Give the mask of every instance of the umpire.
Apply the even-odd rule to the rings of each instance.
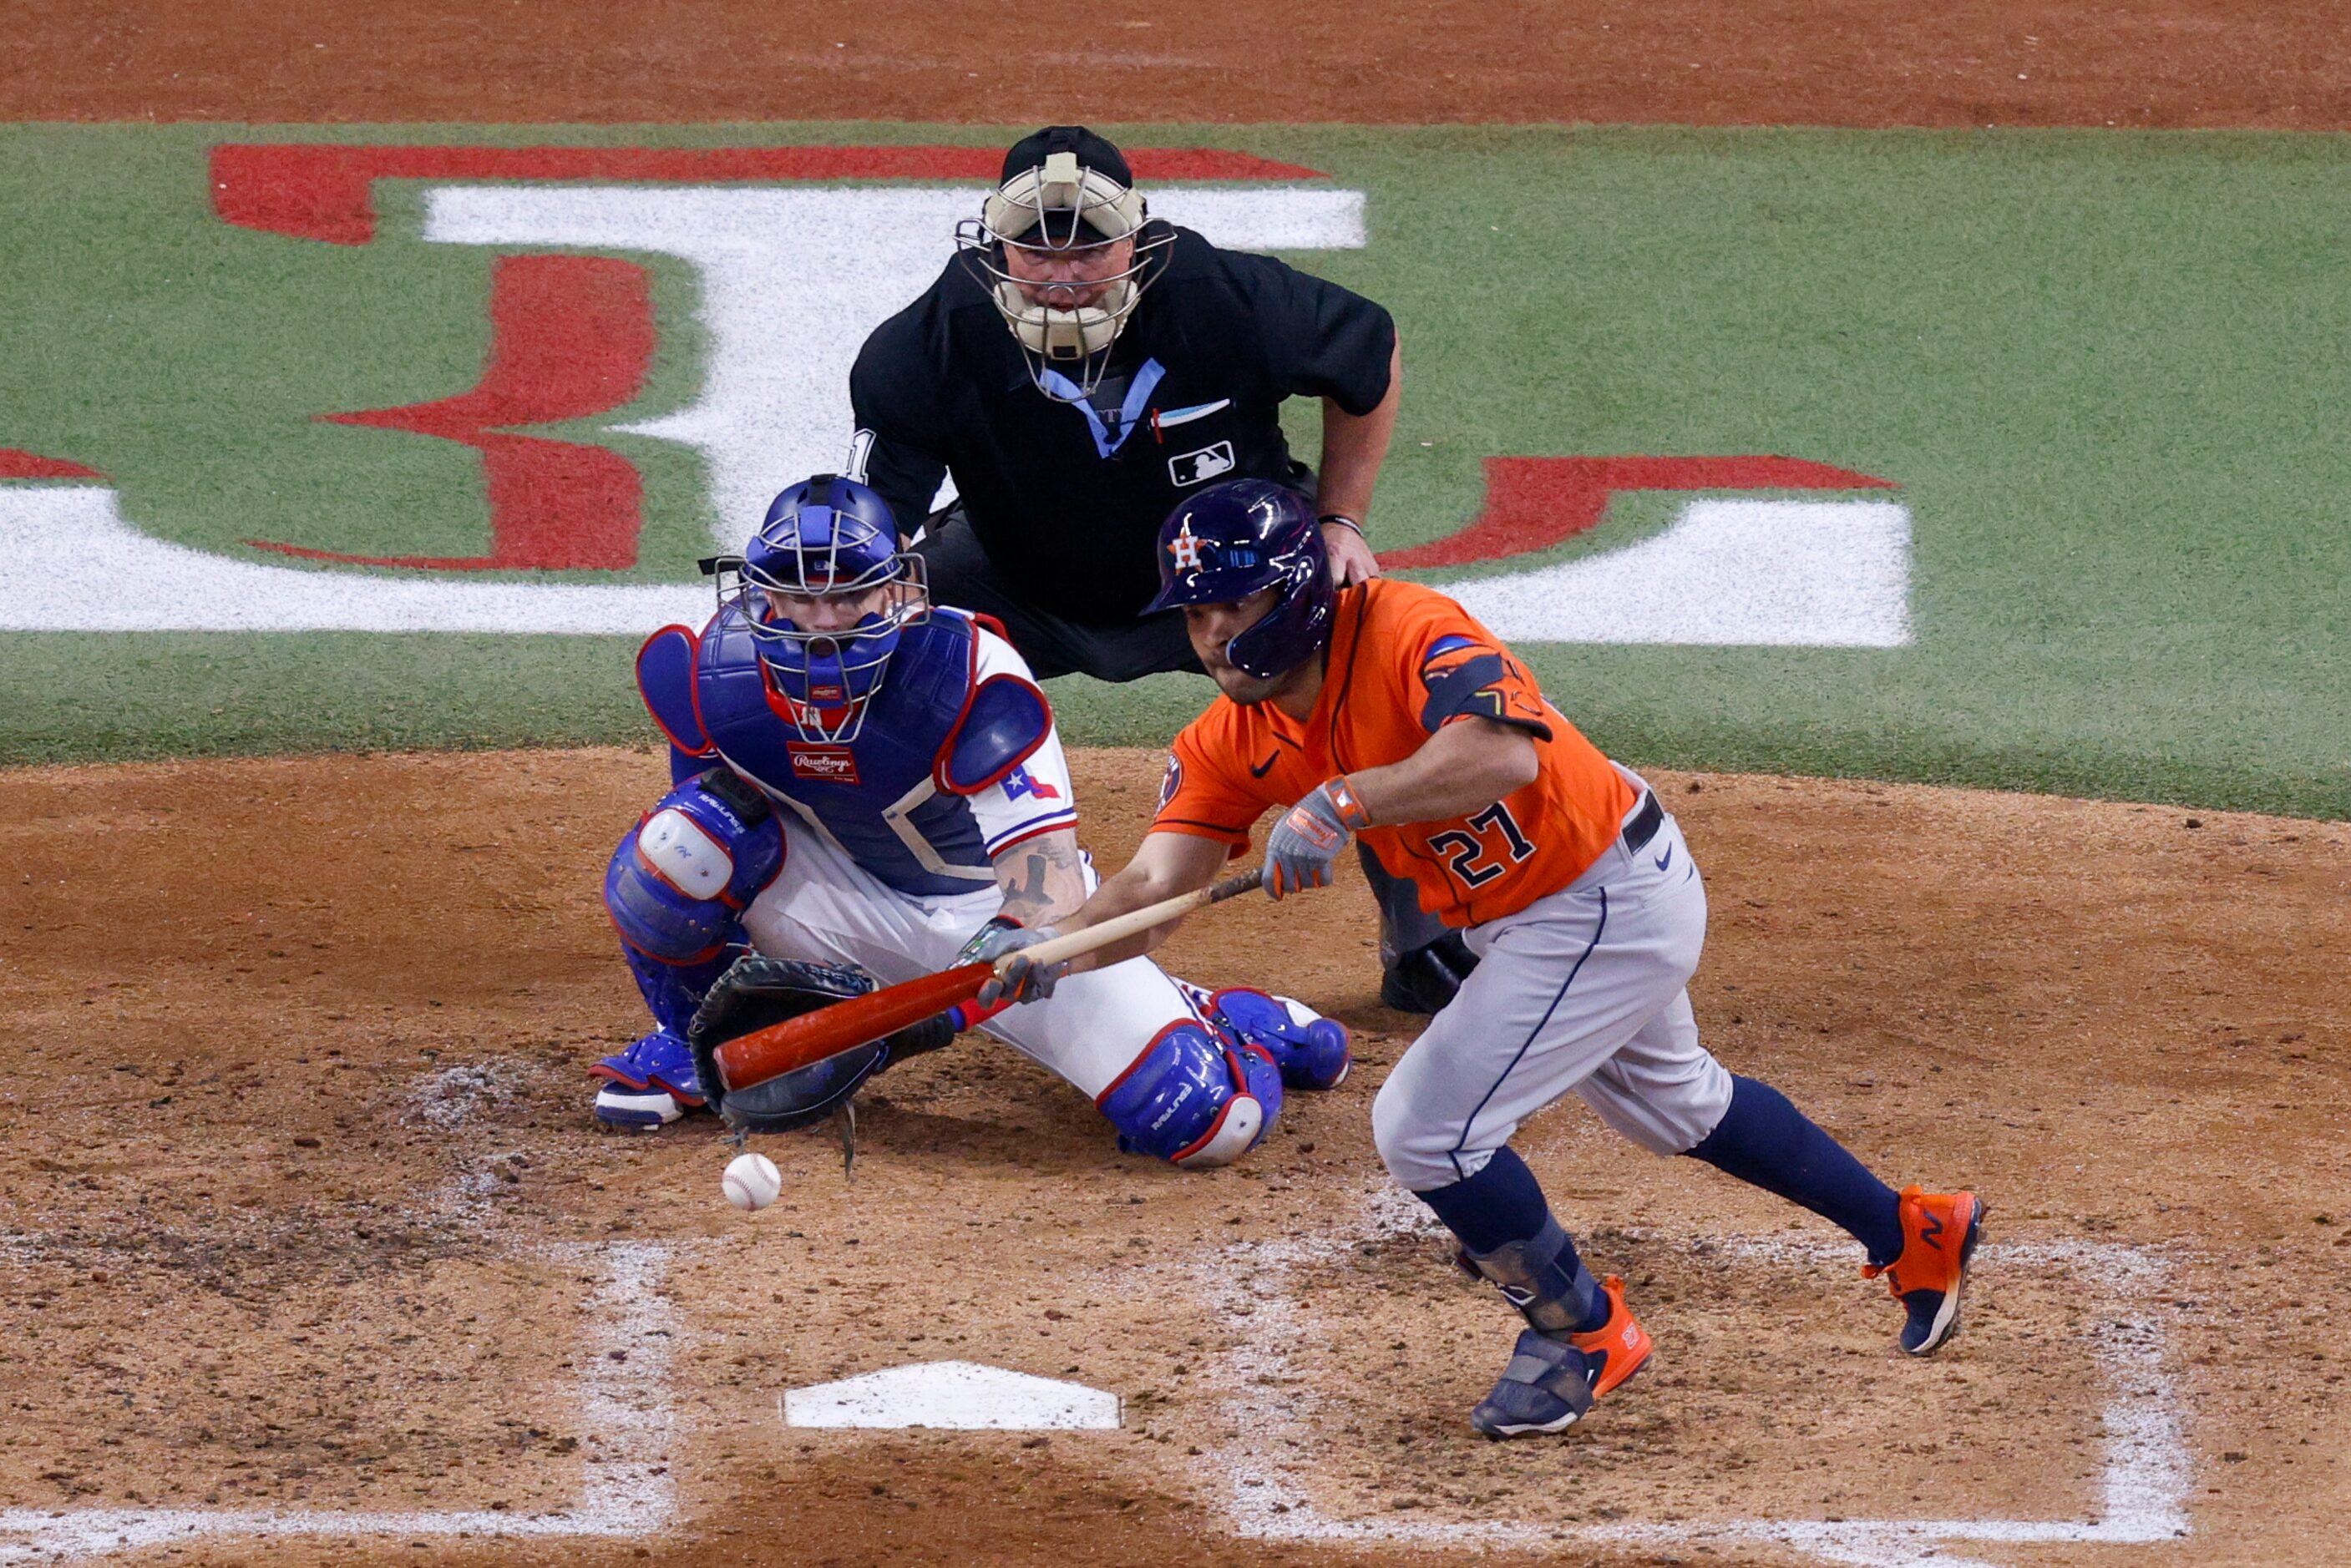
[[[1199,672],[1179,613],[1141,614],[1157,588],[1156,534],[1166,514],[1201,485],[1232,476],[1274,480],[1313,496],[1336,579],[1344,587],[1377,575],[1362,525],[1400,405],[1401,361],[1394,319],[1380,305],[1269,257],[1219,249],[1196,233],[1152,219],[1119,149],[1083,127],[1042,129],[1011,147],[980,219],[958,226],[956,254],[920,298],[876,328],[862,348],[850,383],[857,431],[851,472],[884,495],[925,562],[934,601],[994,616],[1040,678],[1079,672],[1118,682],[1168,670]],[[1391,885],[1367,859],[1383,910],[1384,1001],[1417,1012],[1441,1007],[1474,962],[1455,935],[1419,910],[1409,883]],[[1294,395],[1322,400],[1321,462],[1311,470],[1292,456],[1278,420],[1279,405]],[[929,504],[950,473],[958,499],[935,515]]]

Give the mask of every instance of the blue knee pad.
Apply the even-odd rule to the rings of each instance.
[[[1274,1061],[1287,1087],[1311,1090],[1333,1089],[1344,1080],[1352,1065],[1350,1035],[1343,1023],[1320,1016],[1303,1005],[1249,987],[1232,987],[1207,993],[1186,984],[1184,989],[1216,1026],[1232,1037],[1235,1045],[1259,1045]]]
[[[1122,1148],[1151,1155],[1187,1169],[1225,1165],[1253,1147],[1276,1123],[1282,1103],[1282,1076],[1271,1055],[1259,1046],[1228,1048],[1200,1024],[1187,1020],[1167,1025],[1127,1070],[1097,1097],[1097,1106],[1120,1134]]]
[[[622,941],[636,954],[670,965],[694,965],[715,959],[742,938],[737,916],[779,872],[784,854],[781,830],[764,799],[725,770],[711,770],[671,791],[619,844],[608,866],[604,885],[605,904]]]

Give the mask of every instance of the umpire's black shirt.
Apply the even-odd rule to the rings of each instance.
[[[978,280],[956,258],[921,298],[874,330],[859,353],[850,385],[866,480],[891,503],[904,534],[914,532],[948,470],[976,537],[999,572],[1038,607],[1086,626],[1131,622],[1157,588],[1156,530],[1181,498],[1199,485],[1227,476],[1302,482],[1278,422],[1277,408],[1288,396],[1330,397],[1351,414],[1368,414],[1386,395],[1395,330],[1388,311],[1360,296],[1268,257],[1220,249],[1180,227],[1113,349],[1109,369],[1092,400],[1057,400],[1036,387],[1019,345]]]

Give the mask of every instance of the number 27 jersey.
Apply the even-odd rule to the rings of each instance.
[[[1210,837],[1244,852],[1256,820],[1270,807],[1289,805],[1335,774],[1394,763],[1412,754],[1442,725],[1473,715],[1520,728],[1535,739],[1541,765],[1537,779],[1489,806],[1451,820],[1372,826],[1360,836],[1390,873],[1415,881],[1422,907],[1457,927],[1509,916],[1575,880],[1615,838],[1637,797],[1613,763],[1545,701],[1532,676],[1506,648],[1454,601],[1421,585],[1383,578],[1339,593],[1324,682],[1312,713],[1296,721],[1269,702],[1244,707],[1223,696],[1177,734],[1153,830]]]

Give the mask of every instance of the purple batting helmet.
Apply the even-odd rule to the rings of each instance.
[[[1271,680],[1314,656],[1330,639],[1335,597],[1327,549],[1311,507],[1300,493],[1266,480],[1237,479],[1207,487],[1179,505],[1162,525],[1158,537],[1161,587],[1146,610],[1238,601],[1270,587],[1282,590],[1274,607],[1228,644],[1225,656],[1246,675]]]

